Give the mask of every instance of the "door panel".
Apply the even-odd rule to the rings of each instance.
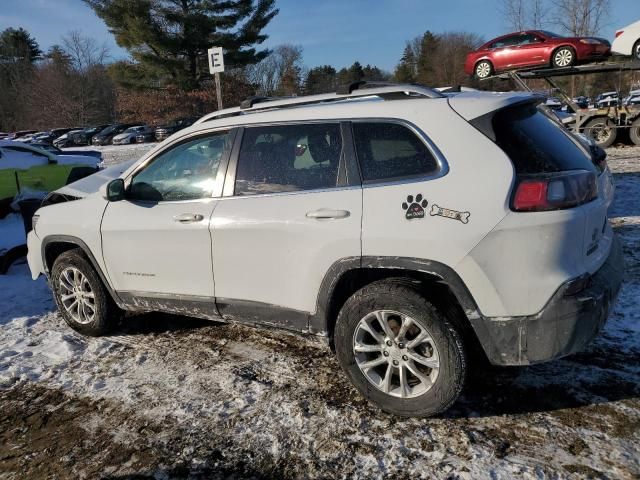
[[[228,197],[220,200],[212,218],[213,240],[213,259],[216,282],[216,296],[222,302],[232,299],[264,303],[306,312],[315,312],[317,297],[322,279],[333,263],[343,257],[360,257],[360,233],[362,192],[360,187],[338,190],[249,197]],[[333,218],[312,218],[309,213],[329,210],[340,210]]]
[[[362,192],[360,184],[352,185],[346,177],[345,159],[351,150],[351,145],[343,140],[344,129],[337,122],[322,123],[251,127],[244,130],[241,146],[232,157],[225,186],[225,196],[220,199],[212,217],[213,257],[217,301],[221,304],[256,302],[304,312],[315,312],[317,297],[322,280],[333,263],[345,257],[361,257],[360,233],[362,206]],[[277,321],[280,325],[291,326],[285,318]]]
[[[233,137],[231,131],[208,133],[185,140],[162,151],[129,179],[127,199],[108,203],[101,227],[105,264],[116,291],[127,291],[149,296],[163,295],[214,298],[214,288],[211,249],[210,219],[222,190],[222,184]]]
[[[103,253],[110,278],[116,291],[129,291],[142,292],[152,295],[156,293],[165,294],[214,297],[214,290],[211,257],[211,238],[209,230],[210,218],[216,203],[214,198],[199,201],[158,203],[127,201],[111,202],[106,209],[102,224]],[[185,222],[177,220],[183,214],[198,215],[203,218],[199,221]]]

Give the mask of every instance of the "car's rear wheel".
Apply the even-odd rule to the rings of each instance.
[[[557,68],[566,67],[573,65],[576,61],[576,57],[574,51],[569,47],[561,47],[553,53],[552,58],[552,65]]]
[[[107,333],[118,322],[119,310],[109,295],[95,270],[78,248],[62,253],[55,261],[51,273],[52,284],[54,297],[60,313],[69,326],[75,330],[85,335],[98,336]]]
[[[634,44],[632,52],[633,59],[640,60],[640,39]]]
[[[434,307],[420,292],[416,285],[401,279],[392,279],[372,283],[357,292],[349,298],[341,310],[336,324],[335,344],[338,360],[352,382],[363,396],[386,412],[403,416],[427,416],[439,413],[450,407],[460,394],[464,384],[466,368],[466,357],[461,336],[448,318]]]
[[[636,145],[640,146],[640,117],[635,120],[632,123],[629,131],[629,135],[632,142]]]
[[[476,64],[474,71],[475,76],[480,79],[487,78],[492,75],[494,71],[493,66],[488,60],[482,60]]]
[[[612,145],[616,141],[617,135],[617,130],[615,127],[607,117],[598,117],[600,118],[595,118],[586,123],[584,129],[584,133],[589,136],[602,148],[606,148]]]

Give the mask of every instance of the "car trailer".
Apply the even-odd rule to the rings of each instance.
[[[488,78],[510,79],[520,88],[526,91],[533,91],[527,84],[525,80],[536,79],[544,79],[559,95],[567,105],[575,114],[575,120],[564,124],[568,128],[577,133],[582,133],[591,137],[600,147],[605,148],[611,146],[616,140],[620,129],[628,129],[631,140],[635,145],[640,145],[640,106],[626,105],[617,104],[612,106],[582,109],[572,99],[553,79],[559,77],[630,71],[640,71],[640,61],[630,61],[628,62],[614,62],[587,64],[568,67],[519,70],[508,71]]]

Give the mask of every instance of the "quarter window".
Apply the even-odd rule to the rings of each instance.
[[[356,149],[364,183],[382,180],[391,180],[433,174],[438,168],[438,163],[423,141],[419,139],[413,131],[402,125],[394,123],[379,123],[355,122],[353,127]]]
[[[337,183],[338,171],[342,148],[342,141],[339,124],[305,124],[246,128],[244,133],[238,161],[235,184],[235,195],[248,195],[309,190],[335,187]]]
[[[182,143],[158,156],[145,168],[133,178],[129,191],[129,197],[136,200],[161,201],[172,201],[208,198],[213,195],[217,172],[224,152],[229,148],[230,137],[228,132],[198,138]]]

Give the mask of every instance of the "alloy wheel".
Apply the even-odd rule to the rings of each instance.
[[[489,76],[491,72],[491,66],[486,62],[482,62],[477,65],[476,70],[476,74],[478,78],[485,78]]]
[[[353,338],[353,351],[356,363],[364,376],[377,389],[393,397],[408,398],[420,396],[432,388],[438,376],[440,368],[440,357],[434,341],[429,331],[413,318],[399,312],[390,310],[377,310],[364,316],[357,325]]]
[[[73,320],[80,324],[89,324],[95,319],[96,311],[95,296],[87,277],[78,269],[74,267],[68,267],[63,270],[59,277],[59,282],[60,290],[59,295],[62,305]]]
[[[573,61],[573,54],[570,50],[565,48],[560,50],[556,53],[554,57],[554,61],[557,66],[561,67],[570,66]]]

